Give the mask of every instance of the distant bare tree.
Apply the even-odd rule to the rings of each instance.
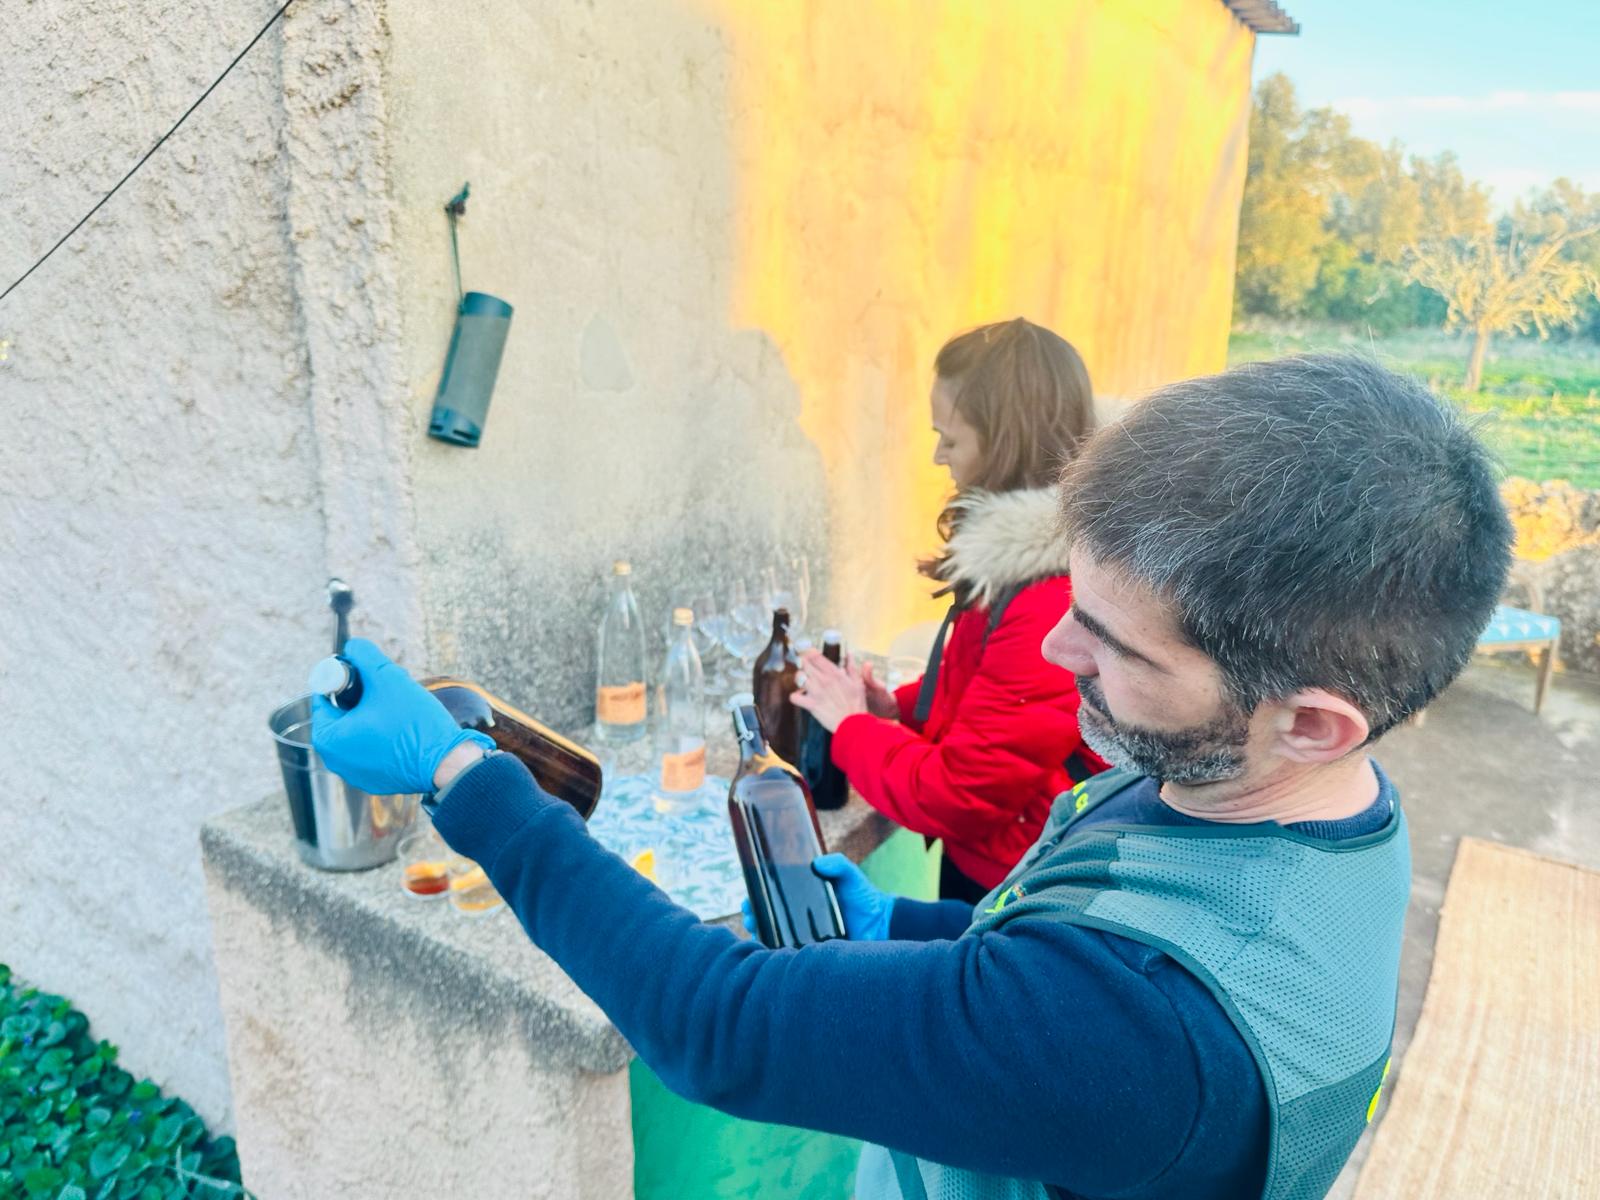
[[[1520,211],[1479,234],[1434,240],[1412,247],[1406,258],[1411,278],[1443,296],[1449,307],[1449,323],[1473,330],[1474,338],[1464,387],[1471,392],[1480,390],[1485,356],[1492,334],[1513,330],[1548,336],[1549,330],[1571,323],[1579,314],[1584,293],[1600,294],[1600,277],[1588,263],[1563,253],[1569,246],[1600,231],[1600,225],[1573,227],[1559,214]]]

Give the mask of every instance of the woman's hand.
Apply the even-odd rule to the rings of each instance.
[[[792,702],[809,713],[830,732],[836,731],[845,718],[855,714],[869,712],[866,687],[859,672],[849,671],[829,660],[816,650],[809,650],[800,656],[805,683],[803,689],[794,693]]]
[[[859,676],[865,688],[867,711],[874,716],[893,721],[900,721],[900,707],[892,691],[875,678],[871,661],[862,664],[859,670]],[[855,664],[847,658],[847,667],[853,674],[857,672]]]

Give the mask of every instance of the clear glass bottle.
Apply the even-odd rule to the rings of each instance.
[[[812,861],[824,851],[823,837],[809,793],[796,770],[773,753],[767,743],[752,694],[745,693],[730,700],[734,731],[739,743],[740,764],[730,786],[728,810],[760,942],[771,948],[800,946],[844,936],[844,924],[832,884],[812,871]]]
[[[683,796],[696,792],[704,785],[706,770],[706,742],[703,668],[692,636],[694,621],[692,609],[682,607],[674,609],[672,638],[658,684],[655,738],[658,781],[661,791],[669,795]]]
[[[598,736],[616,744],[642,739],[647,729],[646,656],[644,628],[631,587],[631,564],[620,559],[613,566],[610,598],[599,628],[597,654],[596,719]]]

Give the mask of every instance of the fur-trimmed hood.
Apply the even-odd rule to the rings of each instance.
[[[959,515],[956,530],[947,545],[945,559],[939,571],[939,577],[970,597],[971,603],[986,606],[1005,589],[1068,573],[1068,544],[1061,527],[1058,496],[1054,488],[1036,488],[997,493],[973,492],[954,502]]]

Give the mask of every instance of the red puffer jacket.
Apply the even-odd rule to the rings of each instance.
[[[1065,546],[1058,529],[1054,492],[1040,489],[970,497],[949,548],[945,579],[970,593],[971,600],[950,625],[929,717],[920,727],[913,718],[921,680],[897,689],[900,722],[858,713],[841,722],[832,741],[832,758],[865,800],[909,830],[942,840],[952,864],[977,883],[993,888],[1037,839],[1055,796],[1073,784],[1064,764],[1071,755],[1091,773],[1107,765],[1082,744],[1077,721],[1078,697],[1072,674],[1043,660],[1040,643],[1071,605]],[[998,624],[990,631],[990,604],[1010,594]]]

